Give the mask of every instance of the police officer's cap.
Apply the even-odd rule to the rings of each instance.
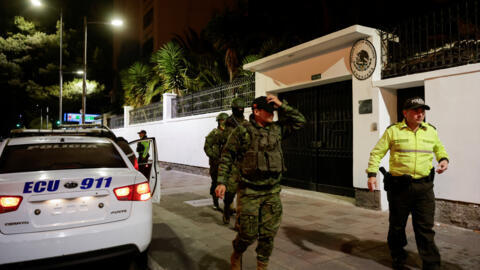
[[[268,103],[266,96],[260,96],[255,99],[252,104],[252,111],[255,109],[262,109],[270,113],[273,113],[274,109],[275,110],[273,102]]]
[[[430,110],[430,106],[426,105],[424,100],[420,97],[414,97],[406,100],[403,106],[403,110],[413,109],[422,108],[426,110]]]
[[[239,97],[232,99],[231,107],[234,108],[244,108],[246,105],[245,101],[241,98]]]
[[[225,120],[228,118],[228,114],[226,113],[221,113],[217,115],[216,120],[216,121]]]
[[[140,133],[146,134],[146,131],[144,130],[139,131],[137,134],[142,134]]]

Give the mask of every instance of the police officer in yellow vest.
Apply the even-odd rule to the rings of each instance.
[[[433,188],[433,180],[435,173],[432,163],[434,153],[438,163],[436,172],[440,174],[447,170],[449,162],[448,155],[438,137],[436,127],[424,122],[425,111],[430,109],[421,97],[415,97],[407,100],[403,107],[404,121],[389,126],[381,138],[371,152],[367,170],[368,178],[368,188],[372,191],[378,187],[376,176],[380,161],[390,149],[390,157],[389,164],[390,172],[385,175],[384,185],[389,203],[389,222],[388,243],[392,259],[392,265],[394,269],[404,269],[407,254],[404,249],[407,243],[405,228],[409,214],[412,213],[412,220],[418,252],[423,262],[423,269],[440,269],[440,254],[435,244],[433,227],[434,223],[435,199]]]
[[[139,170],[145,177],[149,178],[150,171],[148,165],[149,152],[150,146],[150,142],[148,141],[142,141],[137,143],[137,147],[136,151],[138,152],[138,160]],[[142,131],[138,132],[140,140],[141,139],[147,139],[146,132],[145,130],[140,130]]]

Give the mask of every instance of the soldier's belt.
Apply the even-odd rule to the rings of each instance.
[[[257,171],[253,174],[247,175],[249,174],[243,174],[242,172],[242,177],[252,182],[262,181],[263,179],[272,178],[277,178],[279,177],[281,173],[277,172],[264,172],[259,170],[255,170]]]
[[[254,185],[249,183],[243,182],[242,181],[239,185],[239,188],[242,189],[248,188],[251,189],[258,191],[264,191],[272,189],[275,186],[273,185]]]

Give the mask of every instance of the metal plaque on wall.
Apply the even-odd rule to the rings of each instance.
[[[359,114],[367,114],[372,113],[372,99],[368,99],[366,100],[360,100],[359,103]]]

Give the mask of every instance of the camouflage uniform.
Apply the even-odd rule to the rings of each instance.
[[[281,189],[280,181],[285,168],[281,146],[281,140],[287,136],[293,131],[302,128],[306,120],[300,112],[284,103],[279,109],[279,120],[264,127],[259,126],[255,121],[252,113],[250,120],[235,129],[230,136],[222,152],[219,168],[218,184],[228,185],[228,179],[232,165],[237,164],[241,175],[237,194],[237,223],[238,233],[233,243],[234,253],[241,254],[258,238],[258,245],[256,249],[258,261],[267,264],[273,248],[273,240],[281,223],[282,206],[279,194]]]
[[[215,194],[215,189],[217,185],[218,166],[221,152],[224,145],[227,137],[223,136],[224,131],[220,127],[220,121],[219,126],[211,131],[207,136],[205,140],[204,149],[205,152],[209,158],[210,171],[209,169],[212,181],[210,189],[210,193],[212,197],[215,209],[218,209],[218,199]],[[228,114],[224,113],[220,113],[217,117],[217,121],[224,120],[228,118]]]
[[[223,221],[225,224],[229,224],[232,211],[231,205],[233,202],[237,191],[238,183],[240,178],[240,174],[238,169],[236,165],[232,163],[232,167],[230,169],[230,174],[227,180],[226,186],[227,190],[225,194],[224,203]],[[245,105],[245,101],[240,98],[235,98],[232,102],[232,115],[228,117],[225,123],[225,129],[223,133],[225,143],[228,138],[235,128],[247,122],[243,114],[243,112]],[[235,109],[239,111],[239,113],[235,113]]]

